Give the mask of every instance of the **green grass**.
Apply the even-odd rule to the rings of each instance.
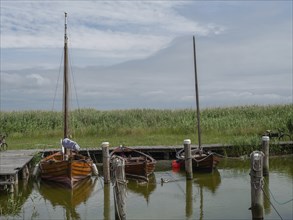
[[[109,141],[111,146],[116,146],[120,144],[124,144],[129,146],[166,145],[182,145],[183,140],[187,138],[191,139],[193,143],[197,143],[196,126],[196,113],[194,109],[166,110],[142,109],[122,110],[102,111],[91,109],[76,110],[71,112],[70,123],[72,138],[78,142],[81,147],[94,148],[99,147],[103,141]],[[250,106],[205,109],[201,111],[201,119],[202,143],[207,144],[211,143],[234,144],[238,146],[252,145],[260,142],[260,135],[266,130],[276,130],[283,127],[287,132],[292,132],[293,122],[293,104],[290,105]],[[0,132],[8,134],[7,142],[10,149],[33,149],[54,148],[59,147],[60,140],[63,136],[63,124],[61,112],[48,111],[18,111],[14,112],[1,112]]]

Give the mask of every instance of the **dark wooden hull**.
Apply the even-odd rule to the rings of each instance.
[[[192,160],[192,166],[194,171],[199,170],[210,172],[212,172],[213,169],[216,168],[216,167],[219,162],[219,158],[213,154],[203,154],[202,156],[198,155],[194,156]]]
[[[211,152],[204,152],[201,154],[198,153],[200,152],[196,149],[195,149],[191,151],[192,157],[192,165],[193,171],[212,172],[215,167],[216,169],[216,167],[220,160],[220,158]],[[181,163],[181,167],[185,167],[185,159],[184,152],[183,150],[179,152],[178,151],[177,158]]]
[[[124,147],[119,147],[115,149],[110,153],[110,157],[114,155],[117,155],[123,158],[125,162],[125,173],[126,177],[131,178],[139,179],[148,180],[148,176],[154,172],[156,163],[156,160],[154,159],[150,156],[139,151],[130,148]]]
[[[92,160],[86,157],[76,153],[74,153],[70,156],[68,160],[63,160],[63,156],[61,152],[58,152],[53,154],[46,157],[40,161],[40,169],[41,179],[56,182],[67,186],[71,188],[81,180],[85,179],[90,176],[91,176],[92,172],[92,164],[93,164]]]

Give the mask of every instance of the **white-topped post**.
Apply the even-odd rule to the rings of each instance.
[[[253,151],[250,156],[251,164],[250,176],[251,178],[251,203],[252,219],[254,220],[258,220],[263,219],[263,203],[262,205],[263,197],[262,191],[263,183],[263,156],[264,156],[263,152],[259,151]]]
[[[103,142],[102,144],[102,148],[103,164],[103,168],[104,180],[104,184],[106,184],[110,183],[110,166],[109,162],[110,164],[109,147],[109,142]]]
[[[264,176],[268,176],[269,174],[269,140],[270,140],[269,136],[262,136],[262,152],[264,153],[263,164],[263,174]]]
[[[185,161],[185,165],[186,177],[188,179],[192,179],[193,177],[192,163],[191,152],[191,140],[189,139],[185,139],[184,142]]]

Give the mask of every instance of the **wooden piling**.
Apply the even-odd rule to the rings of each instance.
[[[270,140],[269,136],[262,136],[262,152],[264,153],[263,164],[263,174],[264,176],[268,176],[269,174],[269,140]]]
[[[185,161],[185,167],[186,175],[186,179],[190,179],[189,180],[193,179],[192,161],[191,152],[191,140],[189,139],[185,139],[184,142]]]
[[[111,219],[110,216],[111,209],[110,206],[110,186],[109,184],[105,184],[104,187],[104,212],[103,210],[104,219]]]
[[[29,177],[29,170],[27,165],[25,165],[22,170],[22,179],[23,179],[27,180]]]
[[[115,220],[126,220],[125,204],[126,190],[126,184],[125,167],[125,163],[124,159],[118,156],[114,156],[111,160],[111,172],[112,170],[111,176],[111,180],[113,185],[113,189],[115,208]]]
[[[264,179],[263,192],[264,196],[263,197],[263,201],[264,211],[266,215],[271,213],[271,202],[269,184],[269,176],[265,176]]]
[[[263,199],[262,191],[263,183],[263,156],[264,156],[263,152],[257,151],[253,151],[250,156],[251,162],[251,168],[250,172],[251,182],[251,203],[252,219],[255,220],[259,220],[263,219],[263,203],[262,205]]]
[[[110,164],[109,148],[109,142],[103,142],[102,145],[103,164],[103,170],[104,180],[104,184],[108,184],[110,181],[110,167],[109,162]]]
[[[186,200],[186,204],[185,211],[186,219],[190,219],[192,217],[193,213],[193,181],[191,180],[186,180],[186,195],[185,193]]]

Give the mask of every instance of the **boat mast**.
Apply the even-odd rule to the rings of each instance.
[[[67,32],[67,14],[65,11],[65,18],[64,43],[64,73],[63,98],[63,103],[64,121],[64,138],[67,138],[68,136],[68,96],[69,98],[68,91],[69,93],[68,84],[68,49],[67,45],[68,41]]]
[[[195,38],[193,35],[193,46],[194,58],[194,62],[195,78],[195,85],[196,99],[197,115],[197,124],[198,130],[197,128],[198,132],[198,143],[200,152],[202,152],[201,143],[201,137],[200,120],[200,116],[199,103],[198,86],[197,72],[196,57],[196,51],[195,42]]]

